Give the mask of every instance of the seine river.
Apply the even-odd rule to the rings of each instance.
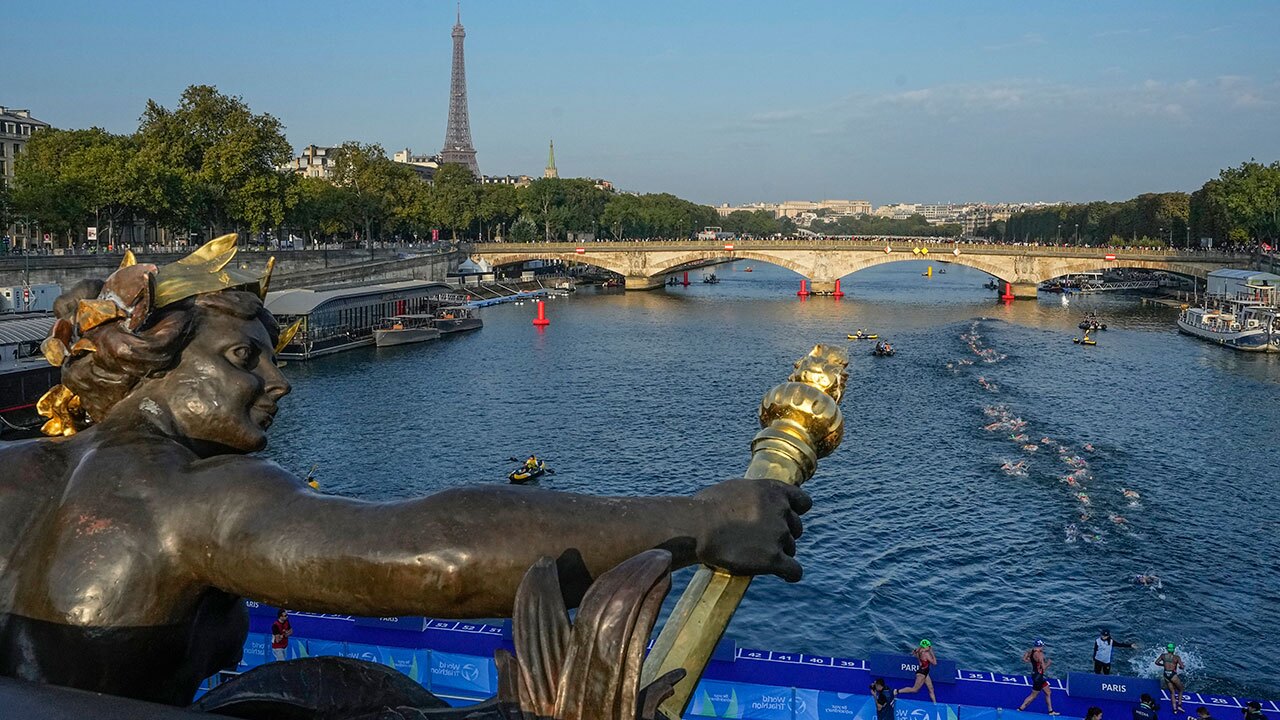
[[[798,276],[777,267],[739,263],[716,268],[722,283],[637,293],[585,291],[547,304],[552,325],[542,333],[531,326],[531,304],[483,309],[484,330],[416,348],[365,349],[286,368],[295,386],[273,429],[269,456],[300,474],[316,464],[322,491],[374,499],[406,498],[468,483],[503,483],[512,457],[536,452],[557,470],[544,487],[602,494],[686,494],[745,469],[759,399],[815,341],[845,344],[845,334],[863,326],[890,339],[900,352],[891,359],[870,357],[871,343],[852,343],[844,443],[806,487],[815,499],[799,547],[806,578],[793,586],[771,578],[754,584],[728,632],[742,646],[852,657],[913,646],[922,636],[963,668],[1024,672],[1019,656],[1033,638],[1045,638],[1056,674],[1091,669],[1092,641],[1101,625],[1139,648],[1118,651],[1114,672],[1154,676],[1157,648],[1174,641],[1189,664],[1188,690],[1280,697],[1274,654],[1280,611],[1280,357],[1237,354],[1175,333],[1173,310],[1115,296],[996,303],[982,273],[959,266],[925,279],[923,263],[904,261],[846,277],[846,298],[796,298]],[[1111,325],[1094,348],[1072,345],[1078,320],[1094,309]]]

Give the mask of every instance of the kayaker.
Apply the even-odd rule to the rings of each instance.
[[[539,466],[539,462],[535,454],[531,454],[524,464],[524,470],[534,470]]]

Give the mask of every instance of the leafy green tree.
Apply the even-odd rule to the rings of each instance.
[[[481,224],[480,237],[493,236],[495,226],[502,225],[509,226],[519,218],[520,208],[517,188],[513,185],[499,184],[480,185],[480,197],[477,209],[477,217]],[[484,232],[487,226],[489,233]]]
[[[526,216],[521,216],[517,221],[512,224],[510,233],[512,241],[526,243],[532,242],[538,237],[539,229],[536,223]]]
[[[456,240],[459,229],[466,230],[477,218],[481,195],[481,187],[472,173],[465,165],[446,163],[437,170],[429,196],[432,217],[451,232],[452,238]]]
[[[290,210],[287,219],[288,224],[302,233],[310,243],[322,238],[333,238],[347,228],[347,217],[350,200],[346,190],[325,179],[313,177],[303,177],[298,180],[298,200]]]
[[[413,170],[388,158],[380,145],[351,142],[344,143],[333,151],[331,168],[333,183],[345,191],[348,220],[352,231],[361,233],[361,239],[367,244],[372,243],[375,237],[381,237],[390,225],[412,223],[415,219],[424,223],[426,203],[419,192],[415,192],[412,183],[419,182]]]
[[[283,222],[295,176],[279,169],[293,155],[279,120],[268,114],[254,114],[241,98],[220,93],[214,86],[192,85],[185,90],[176,109],[171,111],[149,99],[139,130],[141,149],[152,163],[159,163],[172,170],[180,184],[185,208],[177,215],[198,221],[211,234],[243,224],[255,233]],[[173,181],[163,173],[152,173],[159,182]]]

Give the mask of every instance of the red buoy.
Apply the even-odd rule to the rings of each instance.
[[[834,287],[833,297],[838,298],[843,298],[844,294],[841,289],[841,279],[836,279]]]
[[[541,300],[537,300],[537,317],[532,322],[533,325],[537,327],[544,327],[549,325],[549,321],[545,316],[545,303]]]
[[[802,297],[807,297],[811,294],[807,288],[807,280],[802,278],[800,282],[800,289],[797,293],[797,296]]]
[[[1012,291],[1012,287],[1011,283],[1007,282],[1005,284],[1005,291],[1000,299],[1004,301],[1011,301],[1015,299],[1015,297]]]
[[[688,271],[683,272],[683,280],[682,285],[686,287],[690,285]]]

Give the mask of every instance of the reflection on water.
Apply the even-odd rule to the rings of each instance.
[[[934,262],[935,276],[922,278],[923,261],[884,265],[845,278],[846,298],[795,298],[799,276],[759,263],[718,266],[719,284],[662,289],[648,293],[592,292],[547,303],[551,326],[543,333],[531,327],[532,305],[485,308],[483,331],[426,345],[356,351],[286,369],[296,388],[277,422],[268,455],[301,474],[316,462],[324,490],[368,498],[403,498],[464,484],[504,482],[510,457],[537,451],[558,471],[545,485],[566,490],[609,494],[688,493],[744,469],[759,398],[813,342],[845,342],[845,333],[865,327],[896,344],[896,358],[872,358],[871,343],[852,343],[845,443],[807,487],[815,499],[800,546],[807,576],[799,585],[764,579],[755,584],[729,632],[743,645],[857,657],[872,651],[906,648],[926,636],[965,667],[1013,671],[1028,638],[1045,637],[1059,671],[1090,669],[1091,641],[1100,625],[1147,648],[1175,641],[1201,665],[1190,672],[1189,689],[1276,696],[1280,686],[1268,666],[1239,651],[1280,625],[1280,501],[1274,491],[1280,465],[1280,357],[1236,354],[1175,333],[1172,310],[1115,296],[997,303],[981,272]],[[1072,345],[1078,320],[1093,309],[1110,323],[1095,348]],[[1158,593],[1134,580],[1139,574],[1158,574],[1164,587]],[[1120,666],[1146,656],[1118,650]]]

